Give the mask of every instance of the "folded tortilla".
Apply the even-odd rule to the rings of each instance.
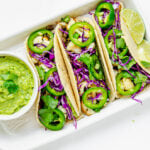
[[[70,79],[68,75],[68,72],[66,68],[66,65],[65,65],[63,57],[62,57],[59,45],[56,34],[54,36],[54,53],[56,66],[61,83],[63,86],[67,96],[68,96],[69,99],[72,106],[78,117],[77,119],[79,119],[81,117],[79,109],[76,103],[76,102],[73,90],[71,84]],[[40,79],[34,63],[31,56],[30,56],[29,52],[31,51],[28,46],[27,43],[27,39],[25,44],[26,46],[26,53],[29,61],[32,65],[38,77],[39,81],[39,87],[41,83],[40,84]],[[40,122],[38,112],[40,108],[41,95],[41,91],[39,91],[37,96],[36,105],[36,118],[39,123],[39,124],[43,126],[44,125]],[[71,120],[67,120],[68,123]]]
[[[95,112],[91,109],[88,109],[82,102],[79,95],[79,91],[78,91],[76,78],[74,73],[73,70],[71,63],[65,48],[62,40],[63,36],[61,31],[59,30],[62,29],[62,25],[60,22],[56,27],[56,33],[58,37],[58,40],[60,44],[61,51],[63,56],[68,70],[69,76],[71,80],[71,82],[74,92],[76,99],[76,101],[79,109],[80,111],[82,107],[82,111],[87,115],[91,115]],[[112,84],[111,79],[109,75],[108,69],[105,61],[104,56],[102,52],[102,49],[98,40],[98,36],[96,30],[94,29],[95,32],[95,36],[96,42],[98,48],[99,58],[101,62],[103,69],[105,77],[105,80],[107,85],[110,90],[110,95],[109,100],[112,101],[114,100],[115,96],[115,91]],[[86,17],[78,17],[74,19],[77,21],[75,22],[86,22],[93,26],[95,28],[93,23],[92,20]]]
[[[95,14],[93,14],[92,17],[93,23],[94,21],[95,29],[97,30],[99,41],[101,45],[105,59],[107,63],[107,67],[109,68],[109,72],[114,88],[116,92],[116,98],[126,97],[128,96],[124,96],[120,95],[117,91],[116,84],[116,73],[111,62],[111,60],[109,56],[109,54],[104,41],[104,36],[103,38],[102,32],[95,18]],[[140,62],[138,58],[137,50],[137,46],[134,41],[125,23],[121,17],[120,16],[120,20],[121,30],[123,34],[122,38],[124,39],[127,46],[130,54],[137,63],[142,69],[148,73],[150,73],[150,69],[145,68]],[[124,8],[123,3],[120,2],[121,10]]]

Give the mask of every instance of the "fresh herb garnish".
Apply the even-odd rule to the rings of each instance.
[[[44,70],[42,67],[36,66],[36,68],[38,72],[39,76],[41,80],[44,80],[45,71]]]
[[[5,81],[3,85],[4,85],[4,87],[8,89],[9,93],[12,94],[17,92],[19,88],[18,85],[15,84],[14,81],[10,80],[6,80],[8,81]]]
[[[57,107],[58,103],[58,99],[55,99],[49,95],[45,95],[47,96],[43,96],[41,97],[46,107],[50,109],[55,109]]]
[[[41,109],[40,108],[39,113],[41,120],[42,120],[47,123],[52,122],[54,118],[53,114],[51,113],[53,112],[48,109]]]
[[[140,83],[145,83],[147,81],[148,77],[138,72],[136,72],[136,79],[135,77],[134,82],[135,84]]]

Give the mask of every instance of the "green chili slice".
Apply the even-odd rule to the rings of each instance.
[[[105,2],[103,2],[99,4],[96,9],[95,14],[97,17],[99,22],[99,26],[103,29],[106,29],[113,25],[113,24],[115,20],[115,12],[113,7],[111,3]]]
[[[47,83],[46,89],[48,92],[55,96],[60,96],[65,94],[64,88],[62,91],[57,91],[54,89],[48,84]],[[54,75],[52,74],[58,70],[55,68],[50,69],[47,73],[46,73],[44,78],[44,82],[46,82],[51,75]]]
[[[94,29],[89,23],[85,22],[78,22],[74,24],[70,27],[69,32],[69,37],[72,42],[76,45],[80,47],[85,47],[89,45],[93,42],[95,38],[95,34]],[[77,38],[77,34],[76,30],[78,29],[82,29],[85,30],[83,29],[88,30],[85,32],[88,32],[88,38],[84,41],[79,40],[78,36]],[[84,35],[84,30],[83,32],[83,37]]]
[[[47,129],[54,130],[54,131],[61,130],[63,127],[65,123],[65,117],[62,111],[56,108],[56,109],[51,110],[49,109],[40,109],[39,112],[39,117],[40,121]]]
[[[123,71],[119,73],[118,73],[116,77],[116,81],[117,89],[118,93],[125,96],[133,95],[135,93],[139,91],[142,85],[142,82],[138,83],[135,83],[134,80],[135,80],[134,77],[132,77],[127,71]],[[130,89],[129,87],[130,86],[128,83],[127,87],[128,85],[128,89],[125,89],[122,81],[124,78],[131,80],[131,81],[134,85],[132,88],[132,85]],[[132,74],[136,75],[136,72],[132,72]],[[126,82],[125,84],[127,84]]]
[[[32,51],[36,53],[41,54],[45,51],[49,51],[53,46],[53,33],[50,31],[45,29],[42,29],[38,30],[34,32],[29,36],[28,41],[28,46],[30,49]],[[40,38],[40,40],[35,40],[39,38]],[[46,43],[46,44],[44,43],[45,41]]]
[[[105,89],[101,87],[93,87],[95,88],[91,88],[86,91],[85,92],[82,97],[82,100],[86,107],[90,108],[91,109],[98,109],[102,108],[107,101],[107,93],[106,89]],[[94,98],[93,95],[95,95],[95,99],[92,98]]]

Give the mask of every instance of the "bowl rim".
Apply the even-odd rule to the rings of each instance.
[[[18,111],[10,115],[0,115],[0,121],[3,121],[16,119],[20,117],[30,110],[31,106],[32,107],[36,100],[38,93],[38,78],[35,71],[33,67],[28,61],[28,60],[23,59],[23,57],[19,56],[21,55],[15,54],[12,52],[7,52],[1,51],[0,54],[0,56],[10,56],[16,58],[21,61],[29,68],[32,73],[34,81],[34,86],[32,95],[30,100],[29,100],[28,104],[24,106]]]

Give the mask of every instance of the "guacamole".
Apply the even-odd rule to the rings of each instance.
[[[34,81],[33,76],[31,71],[26,64],[22,61],[14,57],[8,56],[0,56],[0,114],[3,115],[9,115],[14,113],[21,109],[23,106],[27,105],[32,95],[34,86]]]

